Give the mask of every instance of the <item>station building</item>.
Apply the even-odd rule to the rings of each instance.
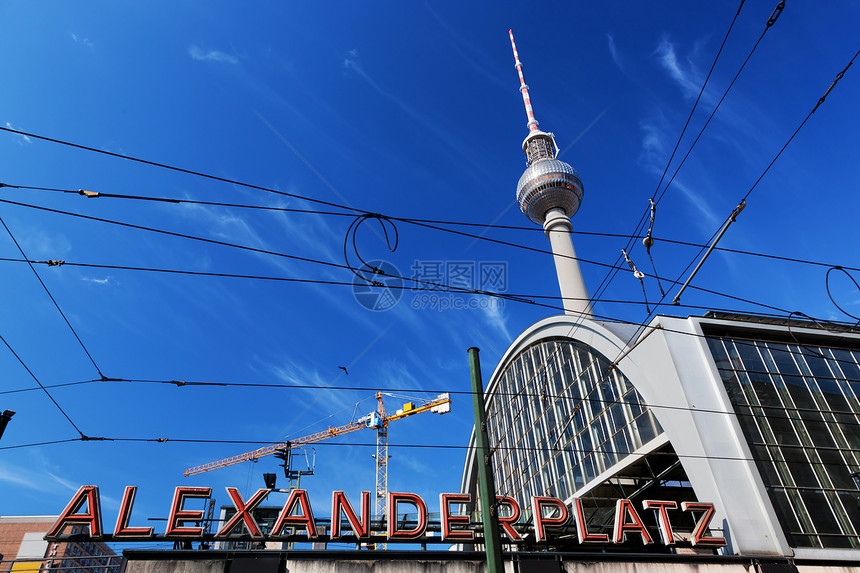
[[[550,495],[571,504],[579,498],[591,531],[611,530],[617,498],[714,502],[713,535],[727,539],[723,554],[742,556],[781,556],[786,558],[860,561],[860,492],[852,476],[860,465],[860,331],[847,329],[835,332],[812,323],[710,312],[703,316],[683,318],[658,316],[646,327],[567,315],[546,318],[531,326],[511,344],[486,385],[485,401],[496,494],[511,496],[525,509],[530,496]],[[470,448],[463,477],[462,490],[477,495],[475,450]],[[674,532],[683,542],[684,526]],[[643,513],[654,524],[656,516]]]

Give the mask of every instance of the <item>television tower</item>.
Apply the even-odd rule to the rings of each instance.
[[[583,186],[578,174],[570,165],[556,158],[558,150],[553,134],[540,131],[534,113],[514,40],[513,33],[509,30],[521,91],[527,114],[529,132],[522,145],[528,165],[520,179],[517,188],[517,201],[522,212],[533,222],[542,225],[551,245],[565,313],[591,318],[593,314],[590,300],[576,256],[571,237],[572,226],[570,218],[578,211],[583,195]]]

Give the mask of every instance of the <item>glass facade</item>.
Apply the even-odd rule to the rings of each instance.
[[[708,335],[708,343],[764,483],[789,542],[793,547],[816,548],[860,548],[858,501],[858,492],[850,474],[860,468],[860,350],[823,346],[820,339],[812,344],[751,339],[729,335]]]
[[[662,433],[662,429],[637,391],[617,368],[608,373],[610,361],[586,345],[566,338],[549,338],[531,345],[510,361],[488,403],[488,432],[493,455],[494,479],[498,494],[514,497],[525,511],[531,496],[547,494],[564,500],[628,454]]]

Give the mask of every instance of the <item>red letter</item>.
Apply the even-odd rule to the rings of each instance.
[[[89,486],[81,486],[61,514],[56,522],[45,536],[50,541],[56,540],[56,536],[68,525],[82,524],[89,526],[90,537],[94,539],[102,538],[102,524],[99,491],[97,486],[87,485]],[[87,505],[87,512],[82,514],[77,513],[86,501]]]
[[[676,501],[661,501],[645,500],[643,503],[643,510],[654,509],[658,510],[658,524],[661,537],[664,545],[674,545],[674,535],[668,515],[668,509],[677,509],[678,505]]]
[[[202,535],[203,527],[182,527],[181,523],[188,521],[196,521],[202,524],[203,520],[203,511],[194,510],[190,511],[183,510],[184,501],[188,498],[207,498],[211,497],[212,487],[180,487],[176,488],[165,533],[165,537],[175,536],[178,537],[198,537]]]
[[[616,511],[613,535],[613,542],[617,544],[625,542],[628,533],[639,533],[644,544],[651,544],[653,541],[631,501],[626,499],[619,499],[616,504]],[[629,515],[631,522],[627,520]]]
[[[703,510],[704,512],[696,524],[691,542],[692,546],[723,547],[727,545],[725,538],[705,536],[709,531],[710,522],[715,512],[713,504],[707,503],[682,502],[681,507],[682,511],[696,511]]]
[[[415,539],[421,537],[425,532],[427,525],[427,510],[426,505],[422,498],[416,494],[411,493],[389,492],[388,505],[388,537],[391,539]],[[412,530],[397,530],[397,505],[400,503],[411,503],[416,507],[418,515],[418,523],[416,528]]]
[[[581,544],[586,543],[608,543],[609,538],[607,534],[594,534],[589,532],[587,528],[587,524],[581,498],[574,499],[574,506],[576,513],[576,524],[578,540]]]
[[[472,502],[472,498],[471,494],[463,494],[441,493],[440,498],[441,530],[442,539],[447,541],[466,540],[474,540],[474,532],[468,529],[470,521],[469,515],[450,515],[451,504],[468,504]],[[452,529],[453,524],[462,524],[466,529]]]
[[[502,526],[503,530],[512,541],[516,542],[522,540],[520,534],[515,530],[513,526],[518,520],[520,516],[520,507],[514,498],[506,496],[497,496],[496,500],[497,506],[497,515],[498,523]],[[511,509],[511,514],[503,517],[498,509],[503,505],[508,505]]]
[[[260,529],[251,512],[266,498],[270,490],[266,489],[259,489],[249,501],[245,504],[242,499],[240,494],[236,488],[226,487],[226,491],[231,498],[237,512],[216,534],[215,538],[224,538],[243,520],[252,539],[263,539],[264,537]]]
[[[551,497],[533,497],[533,516],[536,539],[538,542],[546,540],[546,535],[545,526],[559,526],[563,525],[567,522],[569,515],[567,507],[561,500]],[[543,507],[556,507],[560,513],[560,517],[548,517],[543,514]]]
[[[128,524],[133,505],[134,500],[136,496],[137,486],[127,486],[125,489],[119,512],[115,530],[113,535],[117,538],[126,537],[151,537],[153,533],[153,527],[129,527]]]
[[[305,528],[308,539],[315,539],[318,537],[314,518],[306,490],[301,490],[297,489],[292,491],[277,520],[272,530],[272,536],[279,536],[284,527],[288,525],[301,525]],[[295,508],[296,504],[300,504],[302,513],[295,515],[291,515]]]
[[[353,531],[358,538],[363,539],[369,539],[370,535],[369,529],[371,516],[370,511],[370,491],[362,491],[361,506],[361,519],[359,519],[345,495],[344,491],[334,491],[332,495],[331,532],[330,536],[332,540],[343,537],[341,533],[341,521],[340,516],[342,510],[346,517]]]

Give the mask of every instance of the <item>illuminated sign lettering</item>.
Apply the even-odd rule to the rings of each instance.
[[[63,537],[67,527],[84,526],[87,538],[101,541],[232,540],[249,538],[258,541],[398,541],[426,543],[435,539],[428,534],[428,510],[425,501],[417,494],[405,492],[389,492],[386,535],[374,535],[371,531],[371,492],[363,491],[358,506],[354,506],[343,491],[332,492],[330,535],[320,534],[307,490],[291,490],[270,532],[264,534],[253,513],[273,490],[260,489],[246,501],[235,487],[225,488],[236,513],[213,535],[204,533],[204,511],[184,508],[188,499],[211,499],[212,487],[176,487],[164,535],[155,534],[152,527],[133,527],[129,525],[138,486],[126,486],[112,535],[103,530],[99,490],[97,486],[85,485],[78,490],[45,536],[47,541],[60,541],[76,537]],[[659,539],[663,545],[675,545],[677,536],[670,517],[672,512],[691,513],[695,518],[695,526],[687,541],[695,547],[726,547],[726,538],[710,535],[710,524],[715,512],[712,503],[644,500],[639,510],[630,499],[617,499],[611,535],[589,531],[581,499],[575,499],[570,507],[558,498],[537,496],[531,499],[531,523],[520,523],[521,509],[514,497],[498,496],[495,505],[500,531],[506,538],[506,543],[551,543],[565,528],[575,527],[579,544],[623,544],[635,539],[644,545],[654,544],[655,537],[646,525],[642,512],[653,512]],[[461,493],[442,493],[439,498],[441,535],[434,541],[461,543],[483,543],[479,533],[472,526],[469,516],[456,510],[474,503],[473,495]],[[397,515],[417,515],[415,519],[398,521]],[[304,534],[291,533],[297,530]]]

